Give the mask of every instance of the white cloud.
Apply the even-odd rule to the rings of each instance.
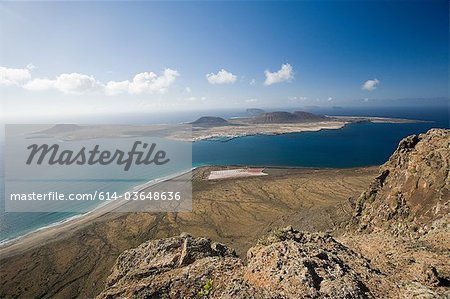
[[[258,101],[258,99],[253,98],[245,100],[246,103],[253,103]]]
[[[275,72],[271,72],[268,70],[264,71],[266,78],[264,84],[264,85],[268,86],[277,83],[288,81],[294,78],[292,66],[290,64],[286,63],[281,66],[281,69]]]
[[[121,81],[111,81],[107,83],[105,87],[105,91],[107,95],[116,95],[121,93],[140,94],[165,93],[170,86],[174,83],[179,75],[178,71],[167,68],[159,76],[153,72],[145,72],[136,74],[131,82],[129,80]]]
[[[178,71],[166,68],[160,76],[159,76],[152,72],[146,72],[140,73],[135,75],[132,81],[129,86],[129,92],[133,94],[154,93],[165,93],[170,86],[174,83],[176,79],[179,75]]]
[[[212,73],[206,74],[207,81],[211,84],[231,84],[236,82],[237,76],[233,75],[232,73],[227,71],[223,69],[222,69],[216,74]]]
[[[167,68],[159,76],[152,72],[145,72],[136,74],[132,80],[118,81],[109,81],[106,85],[96,80],[93,76],[76,73],[65,73],[58,75],[55,79],[43,78],[31,78],[30,70],[37,68],[33,64],[29,64],[26,68],[20,69],[9,68],[0,66],[0,85],[16,85],[33,91],[57,90],[67,94],[82,94],[90,92],[101,91],[108,95],[115,95],[123,93],[135,94],[154,93],[165,93],[169,87],[173,84],[179,75],[178,71]],[[185,91],[190,92],[189,86]]]
[[[330,97],[326,100],[330,102],[331,101],[333,101],[333,97]]]
[[[256,84],[256,80],[254,79],[252,79],[249,84],[253,86],[254,85]]]
[[[23,85],[24,88],[29,90],[38,91],[49,90],[53,89],[58,90],[66,94],[81,94],[89,92],[98,91],[104,87],[92,76],[76,73],[71,73],[69,74],[62,74],[56,77],[56,79],[51,79],[43,78],[45,79],[37,78],[32,80]]]
[[[361,88],[364,90],[368,91],[372,91],[376,89],[378,84],[381,82],[377,79],[370,79],[366,81],[365,81],[362,86]]]
[[[187,93],[191,93],[192,91],[190,87],[189,86],[185,88],[185,92]]]
[[[34,91],[39,91],[48,90],[54,88],[55,82],[57,80],[53,80],[44,78],[45,79],[36,78],[26,83],[23,87],[26,89]]]
[[[27,68],[23,69],[9,68],[0,66],[0,85],[18,85],[22,84],[27,81],[31,78],[30,70]]]

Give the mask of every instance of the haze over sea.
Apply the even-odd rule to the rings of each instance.
[[[432,121],[428,122],[399,124],[373,123],[352,124],[338,130],[323,130],[319,132],[296,133],[273,136],[251,136],[236,138],[226,142],[216,141],[201,141],[193,144],[193,166],[212,165],[234,165],[344,168],[378,165],[385,162],[403,137],[424,132],[431,128],[449,128],[449,107],[417,108],[402,108],[309,108],[311,112],[329,115],[346,115],[392,117]],[[4,176],[3,165],[0,165],[1,174],[0,195],[0,241],[9,240],[38,229],[78,215],[74,213],[5,213],[4,208],[5,202],[3,184]],[[162,115],[139,115],[111,116],[110,120],[102,118],[102,123],[140,124],[161,123],[175,123],[192,121],[196,118],[207,114],[226,118],[244,116],[245,112],[241,110],[205,111],[201,111]],[[140,178],[135,180],[111,181],[93,183],[93,188],[108,191],[124,192],[153,178],[144,179]],[[98,119],[84,119],[79,123],[99,123]],[[0,149],[3,155],[3,140]]]

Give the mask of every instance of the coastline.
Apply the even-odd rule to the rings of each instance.
[[[105,202],[100,204],[88,212],[76,215],[56,221],[14,237],[5,239],[0,241],[0,255],[2,249],[21,241],[22,239],[30,237],[45,230],[54,228],[62,225],[66,225],[77,221],[81,218],[90,216],[93,213],[100,213],[104,214],[108,213],[109,206],[114,205],[114,208],[111,206],[112,209],[117,208],[121,205],[116,206],[114,201],[110,202]],[[340,125],[332,126],[322,126],[317,123],[312,124],[309,128],[291,132],[287,131],[276,133],[248,133],[237,135],[227,135],[207,136],[202,139],[193,140],[194,143],[199,141],[215,139],[216,138],[221,138],[224,140],[216,140],[222,142],[226,142],[237,138],[253,136],[271,136],[309,132],[318,132],[324,130],[338,130],[343,128],[350,124],[357,124],[360,122],[340,122]],[[149,181],[129,188],[128,190],[139,191],[163,181],[179,176],[194,170],[198,167],[203,167],[209,165],[200,165],[202,166],[193,167],[189,170]],[[390,118],[359,116],[345,118],[364,118],[368,122],[378,123],[381,122],[389,123],[418,122],[434,122],[432,121],[414,120],[410,119]],[[286,166],[280,165],[273,165],[266,168],[277,167],[287,168]],[[293,166],[292,169],[299,168],[298,166]],[[396,120],[393,122],[389,122],[389,120]],[[339,118],[339,116],[330,116],[333,117]],[[244,165],[234,165],[239,167]],[[365,165],[369,167],[374,165]],[[326,167],[322,169],[327,169]]]
[[[51,234],[52,232],[59,235],[61,230],[69,229],[79,224],[82,225],[114,211],[116,209],[127,203],[127,201],[120,200],[116,201],[107,201],[100,204],[91,210],[87,212],[69,217],[53,223],[43,226],[21,235],[13,238],[0,241],[0,258],[5,258],[9,256],[7,252],[15,250],[8,248],[19,246],[24,246],[35,239],[39,239]],[[124,193],[131,191],[134,192],[139,192],[163,182],[177,178],[194,171],[198,167],[192,167],[191,169],[163,177],[151,180],[142,184],[134,186]],[[123,194],[118,197],[123,199]],[[55,238],[49,238],[49,242]]]
[[[255,136],[272,136],[310,132],[317,132],[325,130],[340,130],[351,124],[358,124],[366,122],[376,124],[384,123],[387,124],[423,123],[434,123],[435,121],[398,118],[375,117],[363,116],[335,116],[329,115],[339,121],[335,121],[335,125],[326,126],[322,123],[329,124],[332,122],[328,122],[310,123],[316,126],[305,127],[305,124],[275,124],[280,126],[283,125],[281,130],[249,132],[245,132],[237,134],[219,133],[215,133],[207,135],[192,136],[191,141],[193,143],[201,141],[214,141],[227,142],[237,138]],[[175,137],[173,139],[184,141],[189,141]],[[214,129],[218,129],[220,127],[215,127]],[[288,130],[289,127],[292,130]]]
[[[15,237],[5,239],[0,241],[0,255],[2,249],[21,241],[22,239],[30,237],[45,230],[54,228],[62,225],[66,225],[72,222],[80,220],[80,218],[87,217],[93,213],[98,213],[105,214],[109,212],[109,208],[114,209],[119,207],[122,205],[117,205],[117,202],[112,201],[110,202],[105,202],[100,204],[88,212],[68,217],[32,230]],[[322,126],[317,123],[307,128],[297,131],[286,131],[274,133],[262,133],[258,132],[254,133],[248,133],[236,135],[223,135],[205,136],[204,138],[194,139],[193,143],[201,141],[219,139],[225,139],[216,141],[225,142],[238,138],[253,136],[271,136],[309,132],[318,132],[324,130],[338,130],[343,128],[350,124],[357,124],[360,122],[340,122],[340,125],[330,126]],[[149,181],[129,188],[129,191],[139,191],[163,181],[171,179],[194,170],[198,167],[193,167],[189,170],[164,177],[155,179]],[[372,118],[367,122],[375,122],[373,123],[383,122],[392,123],[387,120],[395,120],[390,118],[370,117],[361,117],[367,119]],[[425,121],[405,119],[396,119],[394,123],[411,122],[431,122],[429,121]],[[285,168],[287,166],[280,166],[270,166],[278,168],[280,167]],[[210,165],[202,165],[199,167],[208,166]],[[299,168],[297,165],[292,168]],[[234,165],[238,167],[243,165]],[[369,167],[374,165],[365,165]],[[286,124],[287,127],[290,124]]]
[[[271,131],[253,132],[245,132],[236,134],[216,133],[209,135],[202,135],[195,137],[193,136],[191,141],[193,142],[205,141],[217,139],[224,139],[223,142],[226,142],[237,138],[253,136],[275,136],[280,135],[300,133],[309,132],[318,132],[324,130],[338,130],[343,128],[351,122],[345,123],[343,122],[338,124],[329,126],[318,125],[311,127],[300,127],[290,124],[285,124],[280,131],[275,130]],[[292,130],[287,130],[288,126],[292,128]]]
[[[118,200],[104,203],[85,213],[68,218],[36,229],[23,235],[17,237],[6,241],[0,244],[0,260],[6,259],[23,253],[30,250],[73,235],[75,231],[81,229],[94,223],[98,220],[104,221],[109,217],[113,219],[125,213],[115,211],[128,202],[126,201]],[[142,184],[134,186],[130,190],[139,192],[163,182],[181,177],[190,173],[193,175],[196,170],[201,170],[205,169],[209,170],[224,169],[242,167],[242,165],[213,166],[207,165],[193,167],[189,170],[164,177],[152,180]],[[334,171],[340,172],[362,169],[376,169],[378,166],[372,166],[352,168],[322,168],[300,167],[269,166],[265,169],[275,173],[287,171],[313,172]],[[238,181],[248,179],[248,177],[242,178],[233,178],[218,181]]]
[[[234,119],[227,125],[194,125],[189,123],[169,124],[139,125],[110,125],[78,126],[76,129],[64,127],[53,127],[51,132],[45,131],[39,132],[39,137],[51,138],[55,138],[63,140],[86,140],[99,138],[122,137],[131,137],[133,138],[149,136],[156,136],[178,141],[191,142],[213,139],[224,139],[229,140],[240,137],[260,135],[277,135],[293,133],[311,132],[315,132],[328,129],[341,129],[349,124],[353,124],[365,122],[376,123],[405,124],[403,123],[425,123],[429,121],[399,118],[356,116],[329,116],[330,120],[324,120],[308,122],[301,122],[259,123],[255,124],[241,121],[243,120]]]

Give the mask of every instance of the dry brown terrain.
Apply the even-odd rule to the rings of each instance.
[[[43,233],[45,237],[33,236],[33,242],[24,240],[13,246],[0,249],[0,298],[54,298],[93,297],[102,291],[107,277],[118,255],[125,250],[137,246],[145,241],[178,235],[182,232],[187,232],[195,236],[204,236],[223,243],[235,249],[240,256],[245,258],[246,251],[263,235],[275,227],[292,225],[303,230],[314,231],[330,231],[349,219],[353,211],[348,199],[361,193],[375,176],[378,171],[378,167],[338,170],[290,169],[267,169],[268,176],[212,181],[205,180],[212,168],[197,169],[193,175],[193,213],[114,213],[110,212],[100,215],[90,216],[89,220],[66,226],[63,231],[54,230],[54,236]],[[20,246],[26,243],[26,248]]]

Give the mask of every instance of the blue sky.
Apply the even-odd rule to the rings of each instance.
[[[69,113],[162,110],[175,110],[244,107],[280,107],[312,105],[347,105],[376,103],[376,99],[421,98],[448,97],[449,39],[449,18],[447,1],[332,1],[234,2],[36,2],[0,3],[0,91],[3,110],[11,112],[19,105],[30,109],[29,113]]]

